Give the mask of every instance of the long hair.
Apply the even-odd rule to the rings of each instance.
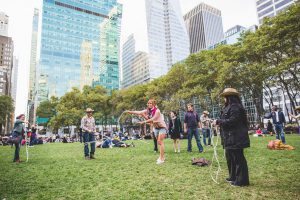
[[[226,100],[225,105],[226,106],[230,105],[234,103],[239,104],[243,107],[242,103],[239,97],[240,96],[232,95],[228,95],[230,96],[225,96]]]
[[[242,111],[243,119],[240,120],[243,120],[248,126],[249,124],[246,111],[242,103],[240,98],[238,97],[240,96],[234,95],[228,95],[230,96],[225,96],[226,100],[225,105],[225,107],[229,106],[227,105],[238,104]]]

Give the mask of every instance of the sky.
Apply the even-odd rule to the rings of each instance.
[[[16,56],[19,61],[19,72],[17,90],[16,114],[26,113],[27,98],[28,94],[30,57],[32,23],[32,21],[34,8],[39,8],[41,14],[42,0],[0,0],[0,10],[9,16],[9,26],[8,35],[14,40],[14,56]],[[223,28],[224,32],[235,25],[240,25],[247,27],[258,24],[255,4],[255,0],[180,0],[182,15],[186,14],[190,10],[197,5],[202,2],[221,10],[223,23]],[[123,13],[121,29],[121,46],[130,34],[134,34],[136,41],[136,50],[147,51],[147,39],[146,35],[147,31],[146,22],[145,4],[144,0],[117,0],[123,4]]]

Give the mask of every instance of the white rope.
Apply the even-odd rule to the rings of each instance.
[[[212,158],[210,169],[210,175],[213,181],[217,184],[219,184],[218,179],[219,174],[221,170],[220,164],[217,153],[218,139],[219,138],[217,134],[217,138],[216,143],[214,143],[214,140],[213,127],[211,122],[211,132],[210,130],[211,136],[212,134],[211,141],[213,146],[214,152]],[[216,172],[212,172],[212,169],[214,160],[216,160],[218,167]],[[218,131],[216,128],[216,131],[218,135]],[[215,173],[215,177],[214,178],[213,173]]]
[[[29,154],[28,145],[28,141],[26,140],[28,140],[27,136],[27,132],[25,130],[25,142],[26,156],[26,162],[28,162],[29,158]]]

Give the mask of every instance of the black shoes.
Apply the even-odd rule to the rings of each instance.
[[[95,159],[94,154],[90,154],[90,159]]]

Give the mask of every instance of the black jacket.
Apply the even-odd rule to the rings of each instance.
[[[180,120],[177,116],[176,119],[174,121],[174,126],[173,123],[172,119],[169,119],[169,134],[176,133],[180,133],[184,132],[182,130],[182,125]]]
[[[244,108],[239,104],[234,103],[232,104],[227,106],[222,110],[221,119],[217,120],[217,124],[219,124],[221,128],[221,135],[223,140],[223,144],[225,149],[241,149],[245,148],[250,147],[250,141],[248,133],[248,126],[246,113]]]
[[[282,111],[278,111],[278,115],[279,119],[277,119],[276,114],[276,112],[272,111],[271,113],[267,114],[264,118],[270,119],[271,118],[272,118],[273,124],[281,124],[286,123],[285,117]]]

